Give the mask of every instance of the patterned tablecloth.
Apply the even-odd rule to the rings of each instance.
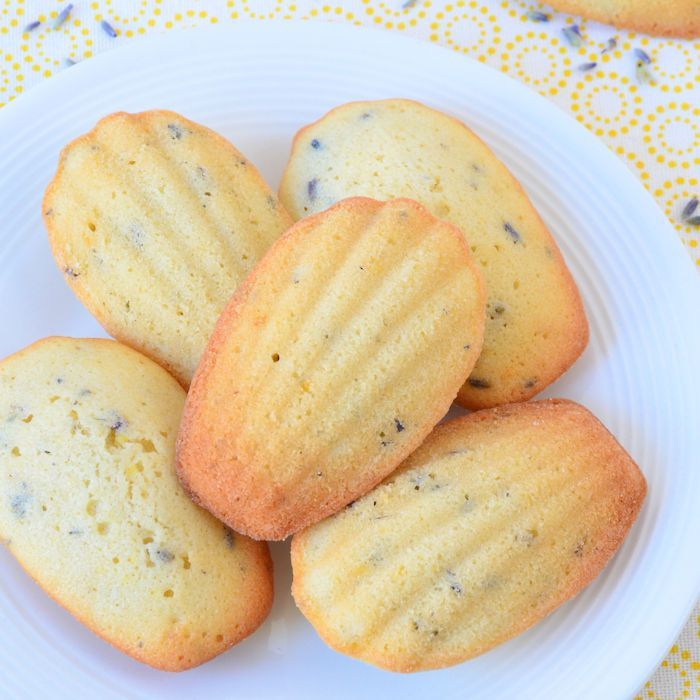
[[[472,57],[510,75],[554,101],[605,142],[641,180],[673,224],[695,264],[700,265],[700,207],[692,211],[694,198],[700,195],[700,42],[652,38],[565,16],[529,0],[348,0],[341,2],[270,0],[75,0],[68,13],[64,0],[0,0],[0,106],[21,96],[24,91],[96,53],[125,44],[135,37],[180,27],[231,22],[244,18],[264,21],[296,18],[370,25],[414,35]],[[636,697],[669,700],[700,696],[700,607],[696,608],[675,646]]]

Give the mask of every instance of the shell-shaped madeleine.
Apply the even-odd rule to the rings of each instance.
[[[208,513],[192,503],[180,485],[175,472],[175,441],[186,392],[163,368],[136,351],[111,340],[47,338],[0,362],[0,538],[19,562],[46,592],[91,630],[133,658],[162,670],[179,671],[204,663],[254,631],[264,620],[272,604],[272,565],[267,546],[231,532]]]
[[[239,283],[292,221],[255,168],[238,150],[216,133],[173,112],[157,110],[138,114],[116,113],[101,120],[93,130],[72,142],[63,150],[57,172],[44,195],[43,216],[56,262],[74,293],[112,336],[144,353],[168,369],[184,386],[188,385],[218,316]]]
[[[444,414],[476,360],[482,343],[485,301],[482,281],[461,234],[451,225],[436,219],[413,200],[397,200],[387,203],[355,197],[294,225],[272,248],[238,290],[220,318],[194,378],[187,400],[178,442],[179,477],[194,499],[236,530],[260,539],[280,539],[330,514],[370,489],[414,450]]]
[[[389,670],[406,672],[433,669],[455,664],[481,653],[527,629],[590,583],[620,546],[640,508],[646,492],[646,482],[636,465],[610,434],[585,408],[568,401],[550,400],[481,411],[440,425],[394,474],[342,512],[294,536],[292,545],[293,593],[298,606],[326,642],[336,650]]]
[[[296,219],[321,210],[343,198],[360,194],[382,200],[408,196],[426,206],[432,214],[457,226],[463,232],[485,279],[488,295],[484,348],[472,374],[459,392],[458,401],[470,409],[482,408],[529,399],[562,374],[582,352],[588,340],[588,325],[577,288],[554,241],[517,180],[478,137],[458,120],[410,100],[397,99],[343,104],[297,134],[280,188],[280,199]]]

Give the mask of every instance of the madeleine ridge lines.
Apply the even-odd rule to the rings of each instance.
[[[186,167],[186,163],[181,160],[181,156],[170,138],[152,125],[142,124],[141,128],[155,139],[159,146],[170,158],[169,162],[176,166],[179,173],[177,180],[183,185],[183,189],[196,195],[190,198],[193,204],[199,204],[200,225],[209,225],[217,234],[220,254],[234,269],[239,279],[243,279],[252,266],[252,261],[247,266],[236,254],[236,247],[241,243],[233,233],[245,229],[246,225],[239,216],[234,206],[228,206],[225,198],[213,196],[200,195],[194,175],[194,169]],[[232,186],[227,189],[228,196],[233,197],[239,204],[243,204],[239,188]],[[196,153],[203,150],[203,146],[196,141],[189,147]],[[234,184],[239,173],[226,172]],[[166,173],[165,181],[176,179],[171,175]],[[215,152],[216,158],[220,161],[220,152]],[[249,203],[245,201],[246,208],[251,209]],[[219,259],[219,255],[213,255],[214,260]],[[205,161],[207,157],[201,157],[199,161]],[[213,208],[221,208],[216,213]],[[219,260],[219,268],[224,267]],[[219,269],[217,275],[223,274]],[[221,169],[227,171],[221,164]],[[229,222],[234,226],[228,227]]]
[[[335,324],[340,328],[329,344],[320,343],[312,359],[305,367],[306,371],[295,370],[297,374],[307,380],[311,388],[316,384],[315,377],[343,367],[346,374],[354,374],[356,368],[362,365],[364,370],[371,369],[367,346],[375,342],[375,334],[386,328],[393,335],[402,330],[405,324],[411,321],[411,313],[433,302],[437,291],[418,302],[431,280],[431,272],[423,260],[415,271],[415,261],[409,257],[420,246],[414,246],[394,267],[376,279],[357,296],[358,302],[347,306],[343,315]],[[415,272],[411,276],[412,288],[409,296],[395,294],[397,282],[406,278],[409,272]],[[388,310],[393,307],[379,301],[383,299],[399,298],[399,309],[393,308],[390,315],[391,324],[387,325],[382,313],[382,305]],[[323,399],[337,396],[338,384],[329,383],[323,394],[316,396],[319,408],[323,403]],[[376,325],[361,335],[361,340],[353,344],[353,329],[361,330],[365,322]],[[346,349],[348,354],[358,354],[356,358],[348,363],[344,356],[336,352],[339,348]],[[359,306],[363,312],[355,316],[351,326],[346,318],[352,315]],[[385,352],[389,342],[387,335],[378,353]],[[451,269],[449,279],[450,283],[458,271]],[[438,291],[444,290],[448,286],[441,280]],[[326,362],[316,362],[321,355],[325,355]],[[406,352],[411,350],[401,346],[400,351]],[[344,382],[346,378],[340,377],[337,382]],[[313,368],[313,375],[307,371]]]
[[[408,325],[419,323],[410,314],[410,308],[406,307],[406,312],[394,318],[398,323],[386,338],[381,351],[374,357],[375,363],[383,356],[391,361],[383,375],[383,382],[390,384],[398,379],[401,373],[413,370],[434,357],[429,348],[425,348],[418,353],[409,358],[399,352],[393,352],[390,347],[392,338],[399,335]],[[349,415],[364,415],[370,405],[378,405],[380,397],[386,400],[382,386],[376,383],[368,382],[365,378],[369,372],[375,369],[369,362],[358,362],[363,371],[357,379],[359,384],[367,384],[373,387],[368,393],[353,402],[346,396],[352,389],[352,385],[347,385],[342,393],[336,395],[336,400],[345,407]],[[353,429],[352,422],[346,421],[344,425],[336,424],[336,432],[331,433],[326,439],[326,451],[330,451],[335,445],[344,443]],[[421,311],[426,307],[434,305],[437,294],[447,288],[457,274],[455,269],[433,293],[431,299],[425,299],[413,309]],[[433,330],[432,337],[437,341],[447,342],[451,339],[445,336],[454,330],[445,324],[441,324],[438,330]],[[321,395],[323,400],[333,395],[331,387]],[[449,403],[446,402],[445,413],[449,408]],[[338,390],[333,385],[332,390]],[[402,349],[406,346],[402,344]]]
[[[171,276],[163,274],[163,267],[159,265],[163,258],[155,258],[151,256],[137,256],[135,247],[124,243],[121,254],[128,258],[135,268],[144,265],[153,277],[159,279],[169,291],[173,299],[179,299],[180,291]],[[88,183],[81,182],[80,184],[74,182],[71,186],[71,199],[78,203],[91,201],[88,192]],[[112,214],[101,210],[95,207],[101,217],[109,223],[109,227],[121,237],[122,227],[114,221]],[[153,297],[147,295],[143,297],[143,303],[152,306],[154,315],[161,313],[161,308]],[[75,260],[71,259],[65,251],[61,251],[59,255],[68,266],[75,265]],[[150,337],[143,344],[154,348],[160,346],[156,338]],[[108,294],[112,297],[118,296],[122,303],[129,298],[113,290],[109,290]],[[105,301],[99,302],[95,295],[89,294],[90,303],[96,305]],[[117,180],[110,177],[104,177],[103,182],[108,183]],[[78,274],[87,276],[90,272],[79,270]],[[109,331],[112,332],[112,322],[106,322]],[[102,235],[101,229],[98,229],[100,237]],[[104,289],[105,285],[100,283],[100,287]],[[87,258],[87,250],[83,253]],[[136,206],[135,199],[132,203]]]
[[[179,442],[179,474],[196,499],[235,529],[262,539],[281,538],[329,514],[379,481],[420,441],[446,410],[474,362],[483,338],[485,298],[482,279],[457,228],[433,218],[426,209],[409,199],[383,203],[362,197],[345,200],[323,213],[298,223],[273,247],[224,310],[207,349],[189,395]],[[353,423],[356,431],[345,444],[342,459],[328,442]],[[379,394],[393,406],[386,417],[372,406]],[[402,435],[393,449],[381,438],[383,430]],[[447,337],[461,339],[442,355],[435,350]],[[436,382],[428,370],[438,363],[441,371]],[[365,407],[373,408],[364,416],[356,415]],[[394,340],[407,336],[402,348]],[[216,407],[226,406],[226,418]],[[376,439],[368,439],[377,424]],[[413,372],[408,383],[402,374]]]
[[[187,386],[218,317],[239,283],[257,261],[261,250],[272,244],[292,221],[252,164],[229,142],[209,129],[170,111],[153,110],[136,114],[120,112],[104,117],[88,132],[75,139],[62,150],[57,170],[44,195],[43,217],[54,256],[64,270],[68,285],[111,335],[151,355]],[[80,266],[89,262],[92,274],[81,276]],[[74,196],[82,189],[83,197]]]
[[[299,608],[330,647],[388,670],[406,672],[440,668],[464,661],[528,629],[591,582],[619,548],[638,513],[647,489],[642,473],[609,432],[584,408],[567,400],[543,400],[476,412],[438,426],[396,473],[341,512],[296,534],[292,544],[293,594]]]
[[[297,132],[279,190],[280,197],[295,218],[302,219],[324,208],[329,202],[352,196],[369,196],[382,200],[394,197],[411,197],[428,208],[434,215],[460,228],[486,280],[489,303],[498,312],[487,314],[484,348],[471,377],[458,392],[457,402],[473,410],[528,399],[546,387],[573,363],[588,342],[588,326],[578,291],[554,241],[519,183],[476,134],[458,120],[409,99],[390,99],[342,104]],[[547,298],[548,313],[543,313],[541,298]],[[310,182],[315,183],[313,195],[308,191]]]
[[[508,544],[512,536],[512,530],[505,527],[503,521],[489,527],[485,543],[477,544],[473,557],[467,558],[462,547],[455,547],[455,542],[450,543],[446,559],[449,565],[444,568],[452,570],[451,564],[456,561],[458,570],[466,564],[477,568],[480,562],[487,560],[499,536]],[[390,616],[378,616],[375,620],[370,635],[372,642],[391,636],[391,627],[399,624],[398,617],[399,612],[413,609],[416,601],[429,599],[431,595],[430,575],[421,577],[419,584],[412,587],[408,600],[403,609]],[[500,558],[495,563],[496,567],[488,576],[498,577],[499,572],[517,569],[517,565],[527,558],[533,557],[524,547],[514,555],[512,551],[502,552]],[[594,477],[590,475],[584,475],[569,487],[568,491],[558,493],[553,500],[559,501],[569,497],[582,485],[592,482]],[[521,510],[515,524],[519,528],[532,521],[532,515],[535,510],[532,506],[529,510]],[[468,616],[469,610],[483,603],[479,592],[465,591],[471,594],[473,601],[470,608],[459,610],[460,614]],[[441,629],[453,629],[460,627],[454,617],[447,613],[443,616],[448,622]],[[553,529],[564,523],[568,519],[565,515],[555,520],[549,529]]]
[[[354,279],[360,269],[366,265],[368,252],[364,249],[374,241],[370,234],[382,220],[382,212],[371,213],[363,226],[364,235],[348,236],[349,247],[342,249],[339,259],[334,263],[328,259],[322,268],[328,272],[317,285],[302,298],[304,302],[296,315],[299,325],[296,336],[303,339],[310,352],[304,360],[305,364],[295,366],[295,372],[303,377],[324,353],[330,355],[339,341],[329,338],[331,344],[325,344],[323,336],[327,335],[323,319],[319,320],[319,316],[334,300],[341,299],[344,288],[352,286],[357,290]],[[332,309],[341,319],[335,323],[344,332],[343,321],[364,305],[379,288],[386,284],[386,280],[399,265],[403,264],[405,257],[423,242],[419,238],[407,253],[400,245],[393,246],[393,254],[381,264],[383,272],[374,276],[370,284],[361,287],[358,295],[347,295],[338,309]],[[276,406],[282,394],[290,392],[291,373],[286,377],[278,378],[272,385],[276,388],[269,396],[269,403]],[[313,248],[306,248],[297,267],[303,269],[307,266],[306,260],[317,261],[317,257]],[[270,365],[267,374],[263,375],[256,388],[266,384],[275,366]],[[372,255],[378,255],[387,250],[385,246]],[[290,294],[296,290],[296,284],[288,287]],[[276,330],[270,326],[266,339]],[[281,304],[278,308],[284,311],[288,308]],[[314,265],[313,272],[319,269]]]
[[[184,174],[182,165],[175,157],[165,161],[157,150],[150,152],[146,149],[148,168],[155,171],[155,180],[168,185],[158,185],[132,172],[130,168],[123,166],[121,154],[117,153],[107,136],[100,136],[95,139],[106,154],[111,158],[114,171],[119,172],[126,181],[131,183],[133,192],[138,192],[141,214],[152,222],[152,233],[157,233],[164,249],[173,244],[179,255],[186,263],[187,270],[202,270],[201,281],[207,290],[204,296],[208,301],[217,297],[217,289],[224,281],[222,258],[230,258],[228,250],[218,238],[211,241],[216,243],[216,250],[205,257],[196,254],[191,245],[191,231],[197,227],[218,231],[218,227],[211,227],[211,218],[202,207],[202,201]],[[174,214],[175,206],[186,203],[190,216],[195,212],[192,222],[184,221]],[[143,137],[129,133],[126,137],[134,141],[133,150],[138,151]],[[153,132],[139,123],[138,129],[147,139]],[[145,214],[150,206],[159,213],[158,220]],[[240,262],[235,260],[237,272],[242,273]]]
[[[105,156],[105,174],[100,178],[104,184],[113,183],[116,189],[120,186],[120,179],[112,173],[120,173],[121,181],[128,183],[132,186],[120,195],[121,199],[127,201],[129,206],[138,212],[139,224],[147,223],[150,229],[142,232],[147,235],[156,235],[160,244],[157,256],[153,250],[154,246],[139,245],[129,241],[129,232],[125,226],[116,220],[112,212],[103,209],[102,216],[109,221],[114,231],[120,238],[123,248],[120,254],[126,254],[134,263],[134,269],[138,269],[143,261],[155,272],[154,279],[167,280],[166,284],[173,292],[172,298],[180,304],[184,297],[182,287],[175,284],[168,270],[171,266],[176,269],[185,260],[187,269],[194,270],[201,268],[204,274],[197,276],[189,275],[185,285],[185,291],[209,300],[216,291],[216,282],[210,270],[206,269],[188,246],[186,233],[169,213],[168,207],[157,198],[146,194],[147,187],[140,179],[121,168],[118,156],[107,146],[101,148]],[[196,325],[198,331],[202,332],[199,316],[187,320]],[[162,234],[164,222],[168,223],[167,233]],[[148,213],[151,208],[155,210],[154,214]]]
[[[394,555],[383,559],[382,564],[388,566],[397,560],[401,560],[403,565],[411,562],[415,551],[421,549],[432,551],[445,549],[440,542],[444,535],[444,528],[451,520],[459,525],[459,517],[468,518],[462,503],[453,503],[442,510],[447,512],[447,517],[442,518],[440,510],[436,515],[437,523],[430,522],[429,530],[423,534],[409,539],[405,533],[412,533],[426,529],[427,523],[418,520],[415,527],[408,530],[402,528],[397,539],[388,543],[388,548],[396,548]],[[487,529],[472,533],[468,539],[455,539],[448,543],[448,550],[442,557],[449,562],[472,563],[474,559],[468,560],[469,555],[483,552],[487,544],[496,540],[498,536],[508,536],[513,530],[505,525],[513,522],[515,504],[508,510],[504,509],[497,520],[491,523]],[[423,571],[423,577],[419,576],[413,581],[414,585],[409,589],[409,598],[403,608],[408,609],[428,588],[433,575],[430,571]],[[349,597],[354,595],[359,597],[363,595],[362,584],[364,583],[367,591],[377,591],[377,581],[369,577],[354,590],[350,591],[339,597],[337,602],[342,603]],[[568,497],[580,486],[591,481],[590,475],[586,475],[572,484],[568,491],[563,491],[557,494],[555,501]],[[514,523],[521,525],[531,519],[535,509],[531,506],[525,509],[518,508],[518,518]],[[388,626],[388,618],[378,616],[372,629],[384,628]],[[483,506],[488,510],[490,505],[503,500],[502,496],[495,495]],[[383,591],[387,598],[394,583],[387,579]],[[556,485],[565,484],[569,481],[570,475],[566,473]],[[514,480],[529,472],[526,468],[515,475]],[[536,480],[534,479],[522,481],[522,489]],[[407,540],[411,543],[410,547],[403,546]],[[386,569],[385,574],[387,578],[392,573]],[[374,597],[381,598],[382,594]]]

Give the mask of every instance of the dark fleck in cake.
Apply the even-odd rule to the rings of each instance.
[[[600,422],[584,408],[570,401],[550,400],[484,410],[440,425],[394,474],[343,511],[295,535],[292,542],[293,592],[297,605],[327,643],[336,650],[392,671],[420,671],[452,665],[481,653],[529,628],[591,582],[621,545],[643,502],[647,484],[636,465]]]
[[[62,152],[57,172],[44,197],[43,216],[56,262],[74,293],[112,336],[148,355],[169,370],[186,387],[218,316],[236,287],[272,243],[292,223],[289,216],[253,166],[237,149],[216,133],[173,112],[157,110],[138,114],[116,113],[101,120],[93,130],[70,143]]]
[[[481,276],[459,231],[411,200],[396,200],[386,204],[365,198],[353,198],[297,223],[278,241],[239,288],[219,320],[199,366],[189,392],[178,441],[178,474],[193,498],[234,529],[259,539],[280,539],[332,513],[373,487],[414,450],[446,412],[479,355],[483,335],[485,297]]]
[[[48,338],[0,362],[0,537],[20,563],[47,593],[95,633],[134,658],[162,670],[179,671],[211,659],[254,631],[266,617],[272,602],[272,571],[267,545],[237,535],[190,501],[177,480],[174,465],[176,435],[185,397],[183,389],[163,368],[130,348],[110,340]]]

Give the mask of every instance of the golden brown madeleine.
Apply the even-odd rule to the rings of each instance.
[[[653,35],[672,36],[691,39],[700,36],[700,2],[696,0],[625,0],[552,0],[547,3],[557,10],[578,15],[596,21]]]
[[[281,200],[295,219],[314,213],[349,195],[364,195],[381,199],[407,196],[424,204],[432,214],[461,228],[485,277],[488,299],[484,348],[471,375],[459,393],[458,402],[471,409],[530,399],[568,369],[588,343],[588,325],[578,291],[557,246],[518,182],[478,137],[457,120],[409,99],[344,104],[297,133],[280,189]]]
[[[185,391],[164,369],[132,349],[111,340],[47,338],[0,362],[0,537],[27,572],[48,594],[99,636],[136,659],[162,670],[179,671],[204,663],[253,632],[267,616],[272,603],[272,565],[267,546],[234,533],[190,501],[177,480],[174,463],[176,434],[185,398]]]
[[[297,605],[327,643],[336,650],[389,670],[406,672],[433,669],[455,664],[482,653],[529,628],[588,585],[620,546],[643,502],[647,485],[637,466],[601,423],[584,408],[570,401],[548,400],[481,411],[441,424],[398,470],[377,487],[339,513],[296,535],[292,542],[293,592]]]
[[[334,512],[373,487],[415,449],[445,413],[478,356],[482,343],[485,298],[481,276],[459,231],[429,214],[422,206],[408,199],[385,203],[354,197],[295,225],[273,247],[239,288],[220,318],[194,378],[186,404],[178,441],[178,472],[184,486],[198,502],[237,531],[262,539],[280,539]]]
[[[187,387],[218,316],[238,284],[292,221],[252,164],[223,137],[172,112],[157,110],[138,114],[116,113],[101,120],[93,130],[70,143],[62,152],[57,172],[44,195],[43,214],[54,256],[73,292],[112,336],[153,358]]]

